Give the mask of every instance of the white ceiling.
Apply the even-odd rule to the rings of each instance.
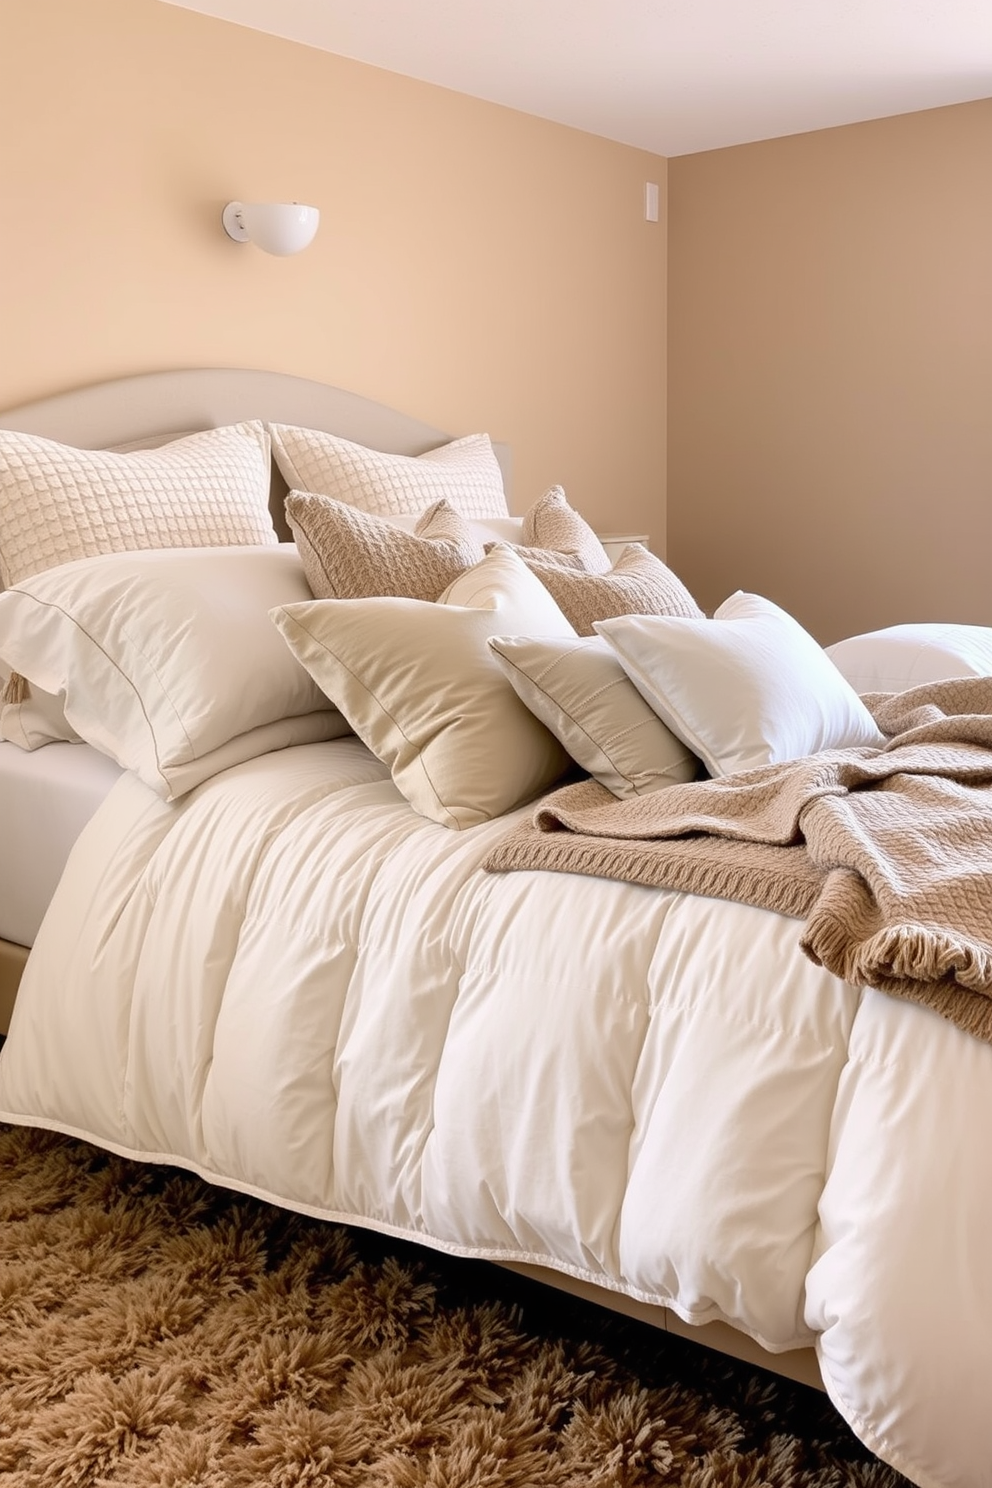
[[[165,0],[172,3],[530,113],[667,156],[671,156],[992,96],[992,0]]]

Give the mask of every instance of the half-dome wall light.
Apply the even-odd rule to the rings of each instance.
[[[238,242],[251,242],[266,252],[278,256],[292,255],[301,251],[312,242],[319,224],[319,211],[316,207],[294,203],[252,203],[230,202],[225,206],[222,216],[223,227],[230,238]]]

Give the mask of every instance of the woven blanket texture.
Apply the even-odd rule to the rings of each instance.
[[[984,1041],[992,1041],[992,677],[971,677],[928,684],[900,694],[870,694],[864,700],[887,739],[884,747],[830,751],[725,777],[676,785],[643,797],[620,800],[592,779],[565,786],[539,802],[531,819],[512,828],[483,865],[491,871],[537,869],[588,874],[728,899],[768,908],[804,920],[799,943],[809,957],[851,984],[868,986],[924,1004]]]

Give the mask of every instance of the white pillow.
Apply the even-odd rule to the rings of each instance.
[[[65,694],[65,717],[81,738],[134,772],[165,799],[174,799],[227,766],[286,745],[331,738],[348,731],[347,724],[273,632],[268,614],[273,605],[302,599],[310,595],[299,556],[292,543],[273,546],[154,550],[85,559],[40,573],[0,595],[0,662],[49,694]]]
[[[879,747],[886,741],[860,699],[814,639],[785,611],[759,596],[738,592],[722,604],[712,619],[629,615],[595,623],[595,629],[613,648],[628,675],[655,712],[704,763],[712,776],[721,776],[832,749],[862,746]]]
[[[418,813],[453,829],[469,827],[496,817],[531,798],[555,781],[568,766],[568,754],[519,699],[486,644],[491,635],[535,632],[563,636],[575,634],[542,585],[513,553],[503,548],[457,579],[437,603],[395,597],[314,601],[275,607],[271,617],[291,648],[373,753],[389,767],[396,785]]]
[[[992,627],[961,624],[917,623],[897,625],[843,640],[826,648],[826,653],[858,693],[881,692],[901,692],[925,683],[963,676],[992,675]]]
[[[32,435],[0,430],[0,582],[7,587],[34,573],[78,559],[109,553],[157,548],[274,544],[277,540],[268,507],[271,471],[269,437],[262,422],[251,421],[192,434],[157,448],[128,453],[103,450],[82,450]]]
[[[500,637],[491,638],[489,645],[520,698],[560,741],[573,760],[619,798],[645,795],[669,785],[694,779],[700,763],[649,707],[626,674],[609,645],[600,637]]]
[[[382,517],[419,513],[439,499],[447,499],[466,519],[502,518],[508,515],[500,467],[487,434],[469,435],[416,457],[382,453],[331,434],[283,424],[269,424],[273,455],[289,488],[328,496]]]

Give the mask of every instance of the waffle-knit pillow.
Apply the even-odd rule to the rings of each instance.
[[[325,495],[383,517],[418,514],[443,497],[464,517],[476,519],[508,516],[501,470],[487,434],[469,435],[415,457],[383,453],[324,432],[280,424],[270,424],[273,455],[289,489]]]
[[[525,556],[528,566],[545,585],[580,636],[593,635],[595,621],[628,614],[668,615],[694,619],[703,618],[703,613],[683,584],[665,563],[640,544],[628,544],[609,573],[596,574]]]
[[[445,501],[437,502],[423,514],[412,534],[386,520],[325,496],[294,491],[286,498],[286,512],[311,590],[316,598],[354,599],[379,595],[434,601],[455,578],[484,557],[482,545],[473,535],[468,523]]]
[[[583,569],[593,573],[607,573],[611,567],[610,559],[594,530],[568,502],[562,486],[553,486],[524,514],[520,543],[523,547],[551,551],[577,559]]]
[[[36,573],[75,560],[119,552],[163,548],[274,544],[278,541],[269,512],[270,452],[268,435],[262,422],[251,421],[192,434],[157,448],[126,453],[80,449],[36,436],[0,429],[0,580],[6,588]]]

